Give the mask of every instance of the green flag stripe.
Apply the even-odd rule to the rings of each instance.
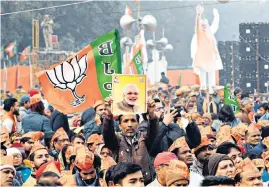
[[[121,74],[122,69],[121,66],[121,61],[120,42],[120,38],[118,30],[116,30],[116,29],[112,31],[99,37],[93,42],[90,44],[93,50],[94,54],[96,71],[97,75],[99,88],[103,99],[107,97],[111,94],[112,84],[112,74]]]
[[[138,75],[143,75],[144,73],[142,62],[142,60],[141,51],[139,50],[137,54],[134,56],[133,60],[132,60],[135,65],[136,69]]]

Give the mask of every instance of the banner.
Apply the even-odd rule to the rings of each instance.
[[[236,97],[232,94],[231,94],[229,89],[225,86],[224,91],[224,104],[229,105],[230,105],[233,110],[234,113],[236,113],[240,110],[240,106],[238,102],[237,101]]]
[[[37,75],[41,85],[45,97],[48,101],[55,108],[63,113],[68,114],[76,112],[81,112],[90,107],[98,100],[104,99],[111,94],[112,86],[112,75],[116,73],[121,73],[120,38],[118,30],[114,30],[99,37],[89,45],[84,48],[75,55],[64,62],[46,71],[40,72]]]

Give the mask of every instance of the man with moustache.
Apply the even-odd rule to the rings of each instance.
[[[4,109],[6,113],[5,114],[3,117],[3,124],[1,124],[7,127],[9,134],[13,134],[13,133],[21,131],[20,119],[19,110],[19,104],[17,100],[18,99],[13,98],[9,98],[9,99],[4,100]]]
[[[139,111],[139,106],[135,104],[138,100],[139,94],[139,90],[137,86],[138,85],[132,84],[127,84],[124,89],[123,96],[123,101],[120,102],[116,104],[117,109],[116,110],[116,111],[125,112],[133,112],[135,113]]]
[[[14,169],[12,161],[13,163],[12,157],[4,156],[2,157],[0,157],[1,158],[0,167],[0,186],[10,187],[14,186],[14,182],[16,170]]]
[[[33,146],[31,151],[29,155],[29,159],[31,163],[32,167],[32,171],[31,175],[22,186],[33,186],[35,185],[37,181],[36,180],[36,171],[44,164],[50,161],[50,157],[48,152],[46,148],[38,142],[35,142],[34,146]]]

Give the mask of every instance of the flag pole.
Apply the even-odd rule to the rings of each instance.
[[[33,88],[33,80],[32,80],[32,64],[31,63],[30,55],[28,55],[29,68],[30,68],[30,72],[29,73],[30,74],[30,87],[32,89]],[[31,52],[29,48],[29,54],[31,54]],[[30,47],[29,47],[30,48]]]
[[[7,75],[7,69],[5,60],[3,61],[4,63],[4,95],[6,93],[6,89]]]

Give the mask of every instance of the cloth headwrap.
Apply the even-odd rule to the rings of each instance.
[[[94,154],[87,149],[89,148],[84,147],[80,147],[78,148],[77,148],[76,152],[77,152],[75,160],[75,166],[82,170],[86,170],[90,169],[93,165],[94,158]]]
[[[169,147],[168,152],[171,152],[176,149],[185,147],[189,147],[186,141],[184,136],[182,137],[181,137],[175,140],[171,146]]]
[[[190,174],[189,169],[185,163],[179,160],[171,160],[169,164],[169,166],[166,172],[166,185],[169,186],[175,182],[179,180],[190,180]]]
[[[246,158],[240,162],[236,169],[236,174],[244,172],[249,172],[253,173],[255,172],[259,172],[254,163],[247,157],[248,158]]]
[[[61,176],[61,172],[60,163],[55,161],[51,161],[49,162],[48,162],[44,164],[37,170],[36,175],[36,179],[38,180],[42,173],[49,171],[56,173],[59,177]]]
[[[210,175],[214,176],[216,173],[218,166],[219,163],[223,160],[230,160],[232,161],[228,156],[223,154],[216,153],[212,155],[209,158],[208,166],[209,174]]]
[[[29,157],[30,159],[30,155],[34,153],[36,151],[42,149],[46,149],[40,142],[36,141],[33,146],[30,152]]]
[[[196,152],[201,148],[205,146],[206,146],[210,145],[209,141],[207,137],[202,137],[200,145],[193,149],[194,154]]]
[[[27,137],[28,138],[30,138],[34,141],[38,141],[43,135],[44,137],[44,133],[40,131],[31,131],[33,132],[29,132],[23,135],[22,138]]]
[[[22,154],[19,149],[15,148],[9,148],[5,151],[7,152],[7,156],[12,156],[14,154],[18,154],[22,155]]]

